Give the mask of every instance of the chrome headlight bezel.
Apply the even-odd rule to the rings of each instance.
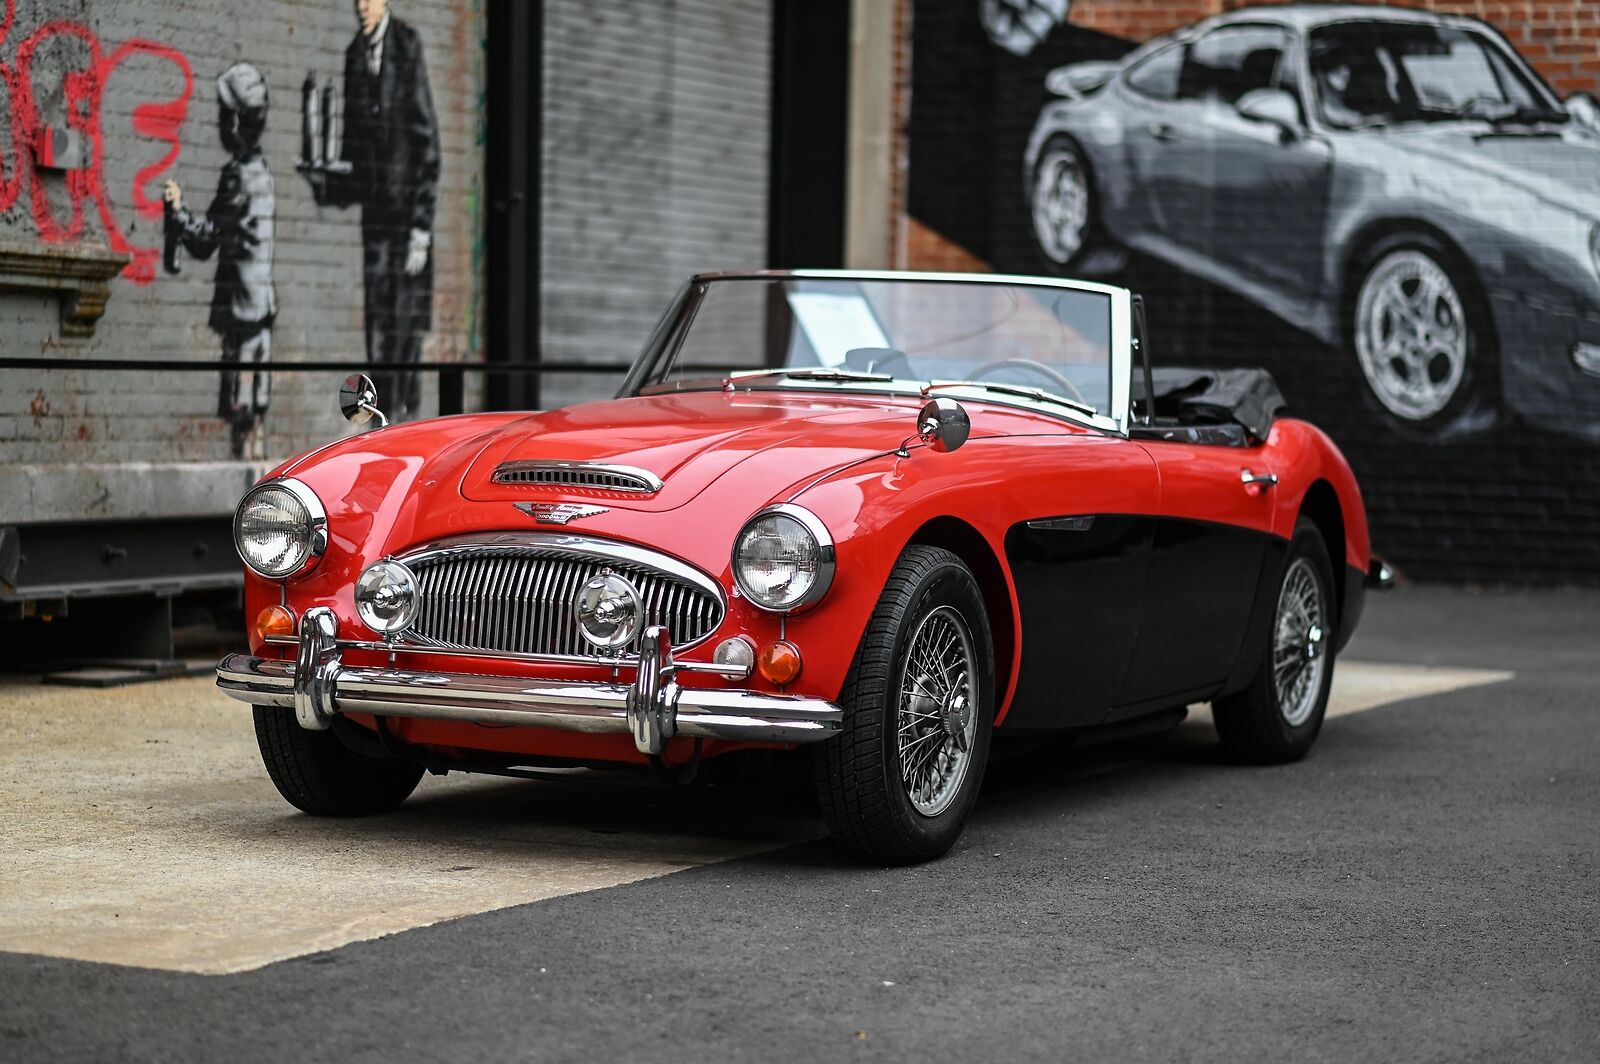
[[[269,580],[284,580],[303,575],[315,568],[326,549],[328,541],[326,509],[314,492],[300,481],[287,477],[278,477],[262,481],[245,494],[236,509],[233,522],[234,546],[242,562],[254,573]],[[284,493],[304,511],[304,531],[297,536],[298,549],[283,564],[270,568],[257,563],[246,549],[243,536],[246,511],[252,500],[267,492]]]
[[[754,606],[769,612],[786,614],[798,612],[813,606],[825,596],[832,584],[836,569],[836,550],[834,542],[823,522],[807,509],[791,503],[781,503],[765,507],[753,514],[740,528],[734,538],[730,565],[739,593]],[[813,575],[811,582],[799,595],[789,600],[757,593],[746,578],[740,554],[746,535],[757,525],[774,518],[795,522],[808,536],[813,544],[811,567]]]

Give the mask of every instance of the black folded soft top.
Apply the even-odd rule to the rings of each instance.
[[[1257,440],[1264,440],[1286,403],[1271,373],[1264,369],[1214,369],[1187,367],[1152,368],[1156,428],[1163,424],[1184,426],[1238,424]],[[1136,373],[1132,382],[1132,399],[1143,411],[1144,380]]]

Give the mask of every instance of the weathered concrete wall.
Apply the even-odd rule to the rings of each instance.
[[[761,267],[766,261],[771,55],[771,5],[720,0],[678,0],[669,4],[620,4],[605,0],[547,0],[545,7],[545,105],[541,267],[544,358],[562,361],[628,362],[637,354],[676,290],[692,272]],[[544,383],[546,406],[611,395],[621,379],[557,374]]]
[[[0,289],[0,355],[215,360],[222,350],[211,307],[227,239],[207,261],[185,251],[177,276],[163,269],[163,182],[176,179],[191,212],[204,216],[234,155],[221,140],[218,77],[241,62],[253,65],[264,79],[269,101],[259,152],[271,179],[270,270],[278,311],[269,329],[273,363],[365,358],[362,195],[350,192],[348,206],[319,206],[309,181],[296,170],[302,139],[301,87],[309,72],[342,85],[346,51],[359,31],[350,0],[254,0],[250,5],[152,0],[1,0],[0,57],[5,113],[0,122],[0,245],[26,248],[106,245],[131,255],[91,338],[66,337],[55,297]],[[278,373],[259,430],[243,433],[219,412],[218,374],[0,370],[0,522],[227,511],[253,470],[344,432],[334,399],[339,373]],[[480,205],[483,78],[481,0],[393,0],[383,62],[417,82],[424,63],[439,147],[436,201],[427,253],[432,279],[430,328],[419,329],[424,360],[477,358],[482,310]],[[44,128],[75,132],[84,150],[80,166],[63,172],[38,165],[28,141]],[[412,26],[423,63],[413,63],[398,24]],[[410,167],[386,176],[401,184],[427,181]],[[432,378],[425,378],[424,412],[433,411]],[[346,148],[356,137],[354,116],[346,115]]]

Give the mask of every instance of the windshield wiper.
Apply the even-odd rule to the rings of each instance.
[[[964,387],[1029,398],[1039,401],[1055,403],[1091,415],[1098,415],[1098,411],[1093,405],[1064,397],[1042,389],[1025,386],[973,380],[960,380],[956,381],[935,381],[922,388],[925,395],[938,389],[960,387]]]
[[[748,371],[730,374],[723,381],[728,386],[748,384],[758,381],[784,378],[811,381],[876,382],[887,382],[895,379],[893,375],[827,367],[799,367]]]

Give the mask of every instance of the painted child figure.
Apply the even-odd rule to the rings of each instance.
[[[254,66],[240,62],[217,79],[221,143],[232,156],[221,171],[215,196],[204,217],[193,215],[184,204],[180,185],[168,180],[164,190],[169,231],[193,255],[202,260],[218,255],[209,325],[221,338],[223,362],[263,368],[270,361],[271,331],[277,308],[272,273],[275,204],[273,178],[259,143],[267,118],[268,96],[265,80]],[[247,444],[252,452],[265,451],[260,429],[270,398],[270,373],[258,368],[222,371],[218,415],[231,424],[234,456],[244,458]]]

